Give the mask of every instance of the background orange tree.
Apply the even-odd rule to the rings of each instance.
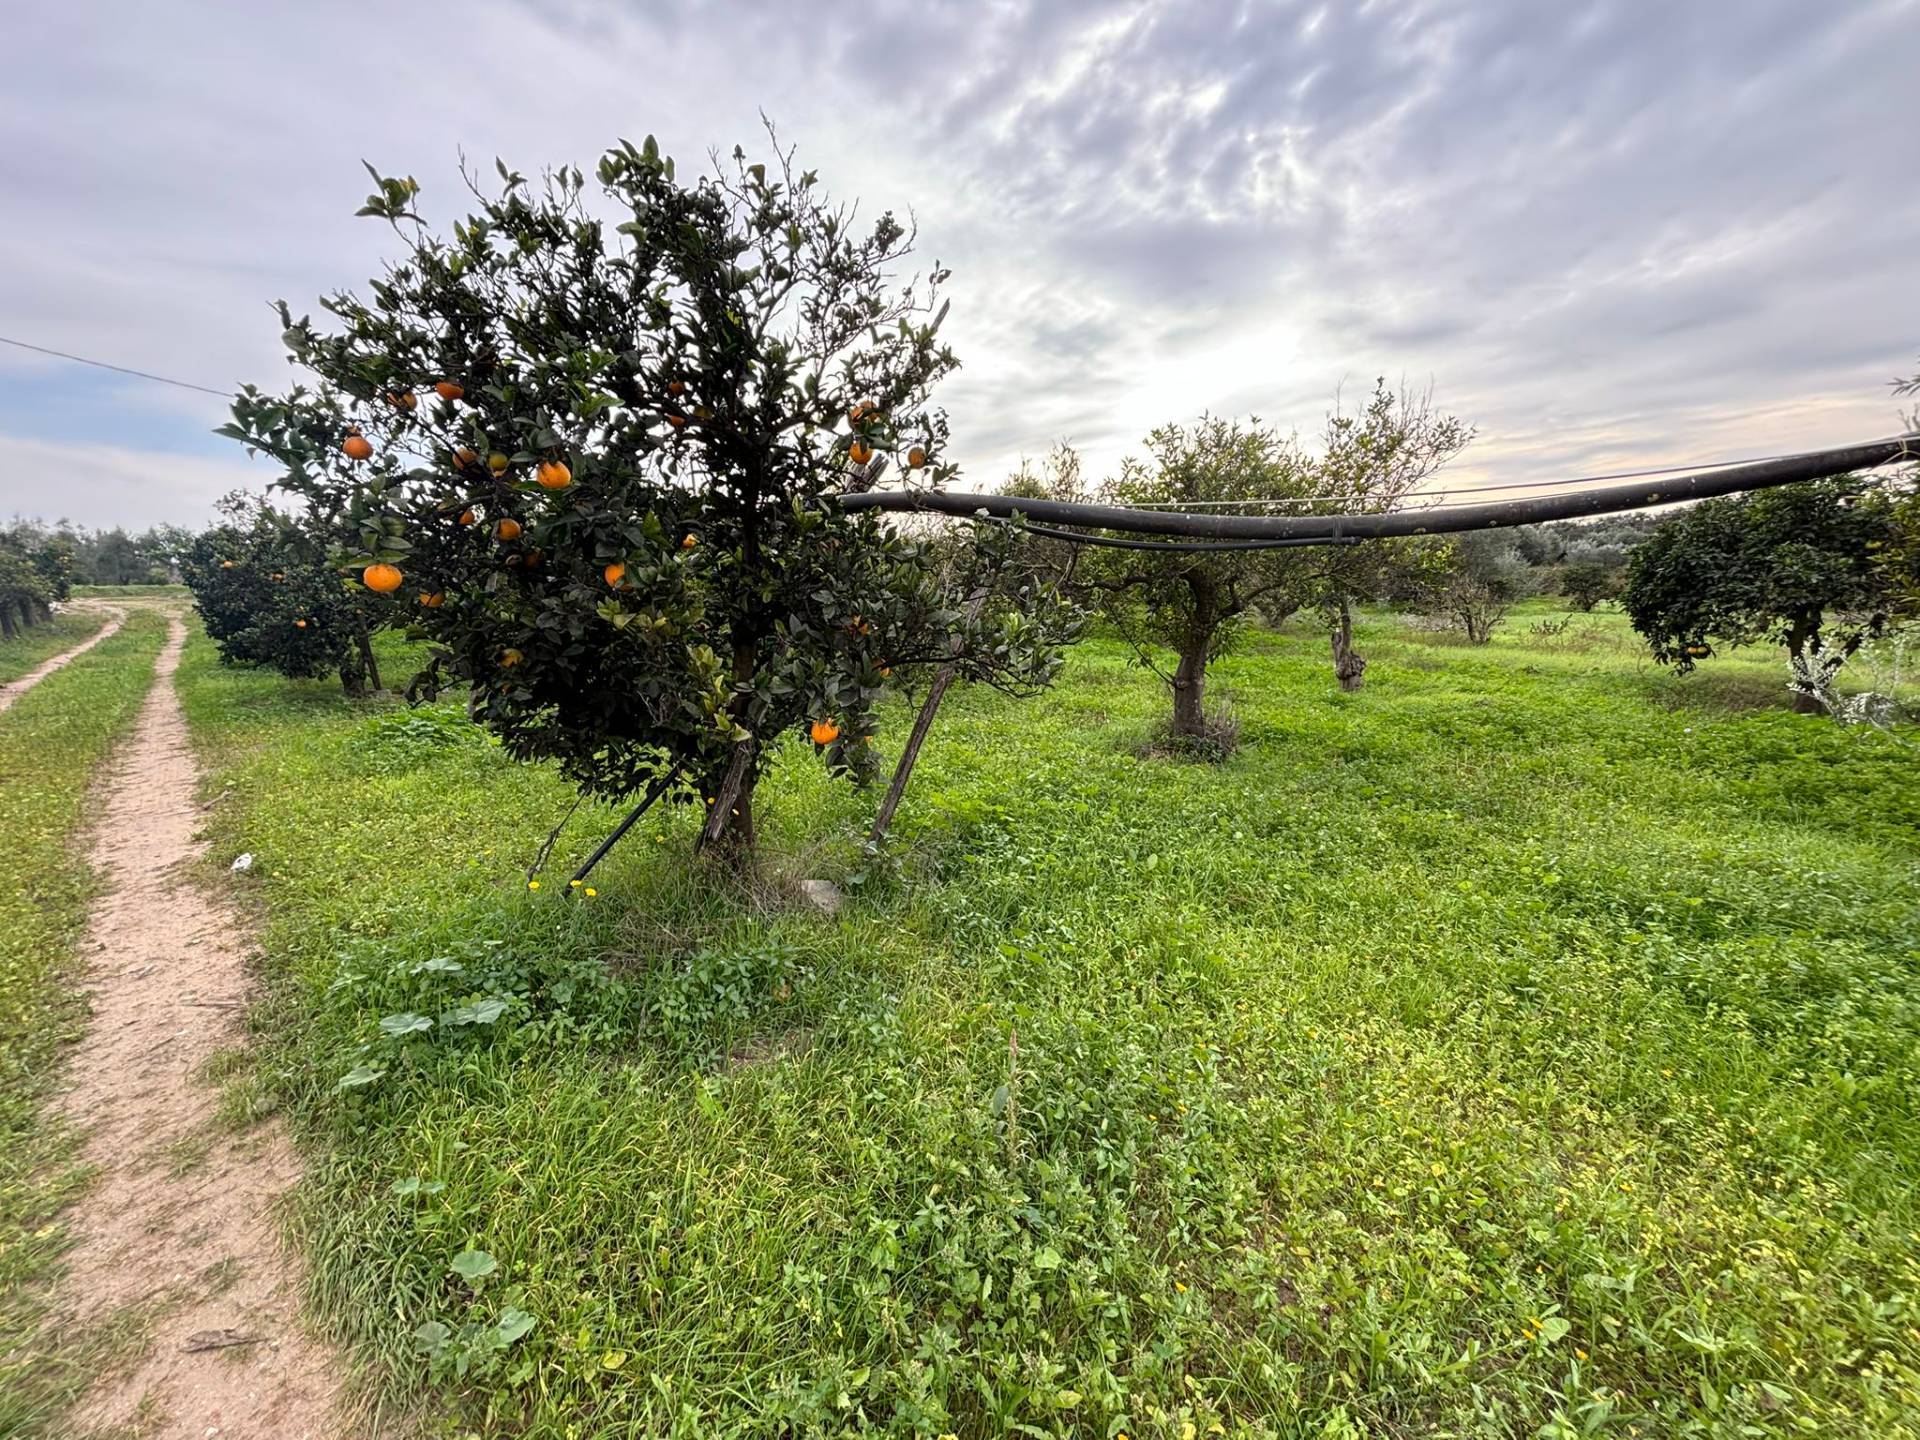
[[[369,639],[372,632],[394,622],[394,604],[343,578],[329,558],[326,544],[303,520],[236,493],[222,501],[223,520],[195,537],[180,556],[181,576],[192,591],[204,628],[226,664],[269,668],[296,679],[336,672],[347,695],[361,697],[382,684]]]
[[[673,796],[711,807],[701,838],[741,860],[753,850],[753,791],[776,738],[800,729],[837,772],[871,774],[877,703],[915,667],[957,666],[961,676],[1017,691],[1046,684],[1059,664],[1058,630],[1026,587],[997,587],[998,602],[975,610],[944,581],[922,546],[871,516],[843,514],[833,499],[896,464],[931,482],[946,478],[947,423],[928,396],[957,360],[938,337],[944,270],[898,279],[913,233],[888,213],[862,225],[778,151],[769,166],[734,156],[687,184],[651,139],[604,155],[595,205],[579,170],[560,170],[534,185],[500,165],[500,187],[443,238],[415,215],[415,182],[379,176],[363,213],[389,221],[406,250],[367,291],[324,298],[330,329],[281,309],[290,358],[318,378],[279,397],[243,389],[225,432],[282,463],[284,485],[337,540],[336,559],[378,585],[393,579],[435,648],[414,693],[468,681],[476,714],[520,758],[551,760],[588,792],[617,797],[675,776]]]

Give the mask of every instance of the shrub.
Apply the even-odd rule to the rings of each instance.
[[[1613,596],[1617,588],[1617,578],[1615,572],[1604,564],[1583,560],[1565,564],[1558,572],[1556,582],[1560,593],[1582,612],[1590,612],[1602,601]]]
[[[11,637],[19,630],[41,622],[50,616],[53,593],[45,575],[37,568],[29,556],[13,545],[0,540],[0,636]]]
[[[1787,645],[1791,663],[1803,662],[1815,641],[1829,662],[1840,663],[1886,622],[1889,602],[1885,577],[1874,558],[1892,536],[1885,495],[1863,478],[1844,477],[1700,503],[1672,517],[1631,555],[1621,601],[1636,630],[1646,638],[1656,659],[1684,673],[1713,653],[1714,641],[1733,646],[1768,640]],[[1828,612],[1852,611],[1835,636],[1826,633]],[[1820,709],[1818,700],[1804,689],[1796,691],[1796,708]]]
[[[181,568],[209,636],[215,643],[225,664],[262,666],[293,678],[310,678],[336,671],[347,694],[358,696],[381,683],[368,640],[369,632],[391,614],[391,605],[376,606],[364,590],[356,594],[326,559],[319,543],[286,514],[233,497],[226,504],[229,519],[194,538],[182,558]]]

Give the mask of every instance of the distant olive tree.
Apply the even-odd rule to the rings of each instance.
[[[1312,505],[1289,513],[1382,513],[1402,508],[1419,487],[1466,447],[1475,432],[1455,416],[1434,410],[1430,393],[1391,389],[1381,378],[1357,415],[1336,410],[1328,415],[1322,435],[1322,452],[1311,468]],[[1344,691],[1360,690],[1367,661],[1353,645],[1353,605],[1426,582],[1440,550],[1411,540],[1375,540],[1356,545],[1317,547],[1301,554],[1306,586],[1300,598],[1319,612],[1328,627],[1335,676]]]
[[[1498,530],[1464,532],[1444,542],[1424,597],[1424,609],[1453,623],[1474,645],[1486,644],[1514,604],[1538,590],[1538,572],[1528,565],[1511,536]]]
[[[1176,744],[1208,740],[1212,733],[1205,704],[1208,664],[1229,649],[1256,605],[1268,615],[1291,613],[1304,597],[1309,576],[1307,552],[1301,549],[1185,551],[1169,547],[1161,549],[1092,549],[1080,558],[1079,581],[1104,617],[1133,648],[1140,662],[1164,680],[1172,696],[1170,735]],[[1196,425],[1165,424],[1146,437],[1146,458],[1128,457],[1118,477],[1101,488],[1100,498],[1110,504],[1176,508],[1196,504],[1310,495],[1315,469],[1291,439],[1259,423],[1203,417]]]

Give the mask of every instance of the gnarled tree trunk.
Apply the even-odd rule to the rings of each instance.
[[[1207,635],[1196,631],[1190,633],[1180,652],[1180,658],[1171,683],[1174,703],[1172,733],[1178,736],[1201,736],[1205,734],[1204,698],[1205,694]]]
[[[1214,634],[1220,622],[1218,598],[1210,575],[1203,569],[1188,571],[1185,579],[1192,598],[1191,618],[1179,648],[1179,661],[1171,681],[1174,703],[1171,733],[1175,736],[1203,737],[1206,732],[1204,704],[1207,662]]]
[[[758,746],[752,739],[735,742],[730,762],[716,785],[702,784],[701,789],[707,809],[706,821],[697,842],[697,850],[713,854],[731,869],[742,872],[751,868],[755,858],[755,830],[752,800],[758,776]]]
[[[1330,639],[1335,675],[1343,691],[1354,692],[1362,689],[1364,672],[1368,662],[1353,646],[1353,616],[1348,596],[1340,595],[1330,621]]]

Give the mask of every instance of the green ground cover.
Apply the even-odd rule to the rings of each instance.
[[[0,685],[18,679],[52,657],[83,642],[105,623],[104,616],[66,610],[54,615],[50,621],[19,632],[10,638],[0,639]]]
[[[1720,659],[1683,682],[1646,663],[1616,614],[1562,618],[1535,604],[1480,650],[1375,615],[1362,626],[1369,686],[1343,697],[1311,627],[1255,636],[1216,671],[1241,720],[1243,749],[1220,767],[1139,757],[1165,696],[1111,641],[1082,644],[1055,692],[1026,704],[974,692],[950,701],[898,825],[899,869],[871,868],[834,921],[687,874],[692,816],[648,817],[580,895],[563,878],[616,813],[582,806],[537,891],[517,871],[572,799],[556,777],[510,763],[451,706],[352,706],[331,686],[221,669],[197,641],[179,678],[218,796],[215,864],[249,850],[271,985],[256,1021],[259,1063],[230,1083],[245,1114],[280,1106],[314,1163],[298,1220],[322,1313],[387,1403],[483,1433],[521,1435],[1899,1435],[1920,1431],[1919,1125],[1920,765],[1914,742],[1786,713],[1777,655]],[[862,877],[857,836],[875,798],[845,792],[797,745],[763,789],[771,880]]]

